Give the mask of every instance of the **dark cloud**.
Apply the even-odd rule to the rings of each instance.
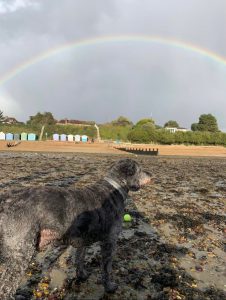
[[[226,124],[222,111],[226,110],[225,94],[226,90],[226,64],[221,64],[191,51],[153,43],[118,42],[71,49],[60,53],[28,68],[0,87],[0,107],[23,121],[38,111],[52,111],[57,118],[67,117],[71,118],[95,120],[99,122],[109,121],[120,115],[125,115],[135,121],[143,117],[153,117],[160,125],[171,119],[175,119],[183,126],[190,127],[190,123],[197,122],[201,113],[214,113],[222,129],[226,130]],[[0,77],[16,66],[50,49],[69,42],[89,38],[114,35],[153,35],[172,38],[199,46],[222,55],[226,52],[224,40],[226,33],[226,1],[195,0],[187,1],[175,0],[163,1],[143,0],[142,4],[137,0],[94,0],[34,1],[32,6],[29,1],[23,0],[16,9],[1,11],[1,0],[0,1],[0,50],[1,56]],[[9,5],[17,3],[12,0]]]

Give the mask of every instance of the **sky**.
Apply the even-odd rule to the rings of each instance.
[[[122,115],[135,122],[142,118],[152,117],[158,125],[163,125],[169,120],[176,120],[181,127],[190,128],[192,123],[197,123],[200,115],[211,113],[217,118],[219,128],[226,133],[226,0],[220,0],[87,0],[0,0],[0,109],[6,115],[15,117],[20,121],[26,121],[38,112],[52,112],[56,120],[64,118],[95,121],[99,123],[108,122]],[[173,40],[191,46],[183,48],[167,43],[156,43],[150,38],[157,37],[165,41]],[[212,53],[222,58],[218,61],[202,53]],[[143,40],[138,38],[142,36],[149,37]],[[193,51],[202,48],[202,52]]]

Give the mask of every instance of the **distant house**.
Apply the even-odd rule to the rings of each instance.
[[[16,118],[6,116],[3,121],[2,123],[5,124],[16,124],[21,123],[15,119]]]
[[[178,127],[180,128],[172,127],[165,127],[165,129],[172,133],[178,132],[178,131],[182,132],[186,132],[189,131],[189,130],[185,128],[182,128]]]

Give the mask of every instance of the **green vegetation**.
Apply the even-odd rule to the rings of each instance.
[[[133,125],[132,121],[131,121],[127,118],[123,116],[118,117],[115,121],[114,119],[110,124],[114,125],[115,126],[131,126]]]
[[[48,139],[52,139],[52,137],[54,133],[63,134],[70,134],[77,135],[75,134],[83,135],[83,134],[88,136],[91,138],[95,138],[96,136],[96,130],[94,126],[86,126],[66,125],[47,125],[48,126],[45,126],[44,134],[44,138],[46,133],[47,133],[48,137]],[[24,132],[29,133],[34,133],[38,135],[40,134],[41,130],[41,126],[38,127],[37,125],[33,126],[28,125],[24,124],[13,124],[15,125],[2,124],[0,127],[0,131],[2,131],[6,133],[20,133]]]
[[[194,132],[190,131],[186,132],[180,132],[172,133],[168,131],[163,129],[155,130],[150,134],[147,133],[147,131],[141,130],[141,131],[136,129],[128,134],[128,138],[131,142],[136,143],[145,143],[168,144],[182,144],[191,145],[189,144],[198,145],[219,145],[226,146],[226,133],[219,132],[215,133],[207,132]]]
[[[164,127],[179,128],[180,127],[178,123],[176,122],[178,121],[170,120],[164,124]]]
[[[128,140],[129,140],[135,143],[150,143],[155,141],[157,132],[154,121],[155,120],[146,118],[147,119],[142,119],[138,121],[128,134]]]
[[[102,139],[107,140],[114,140],[127,141],[128,139],[127,137],[130,130],[131,130],[131,126],[119,126],[113,125],[109,123],[110,124],[107,124],[99,125],[100,131],[100,135]]]
[[[219,132],[217,121],[215,117],[211,114],[202,114],[199,118],[199,122],[197,123],[193,123],[191,126],[191,130],[194,131],[202,131],[215,132]]]
[[[49,125],[49,126],[57,124],[56,123],[56,121],[53,116],[52,113],[48,112],[43,113],[38,112],[35,116],[30,116],[30,120],[27,121],[27,125],[35,127],[40,127],[44,126]]]
[[[100,131],[100,135],[102,139],[107,140],[111,140],[126,141],[128,140],[127,136],[131,129],[133,124],[129,119],[123,116],[121,116],[109,123],[99,125]]]
[[[137,122],[135,126],[136,127],[144,127],[142,128],[149,127],[155,127],[155,122],[154,120],[149,118],[144,118],[146,119],[142,119]]]
[[[67,125],[57,125],[52,113],[48,112],[44,112],[46,113],[37,113],[35,116],[31,116],[29,120],[28,120],[26,124],[3,124],[0,125],[0,131],[2,131],[6,133],[20,133],[24,132],[29,133],[34,133],[37,135],[39,135],[41,131],[42,126],[45,126],[44,135],[45,138],[46,134],[48,138],[51,139],[54,133],[63,134],[70,134],[77,135],[75,134],[83,135],[83,134],[88,136],[91,138],[95,138],[96,136],[96,130],[94,126]]]
[[[219,131],[216,118],[210,114],[199,116],[199,122],[192,124],[192,131],[183,132],[178,130],[174,133],[169,132],[166,128],[161,128],[160,126],[156,125],[154,120],[149,118],[141,119],[134,125],[130,120],[125,117],[121,116],[109,123],[99,125],[101,138],[104,140],[109,140],[130,141],[134,143],[152,143],[161,144],[212,145],[221,145],[226,146],[226,134]],[[20,133],[24,132],[31,133],[40,134],[42,126],[45,125],[44,138],[52,139],[53,133],[64,134],[82,135],[84,134],[92,138],[96,138],[97,134],[96,128],[92,125],[90,126],[69,124],[65,125],[56,124],[56,121],[50,112],[43,113],[38,113],[34,116],[30,117],[26,124],[19,123],[10,125],[1,123],[4,119],[2,110],[0,113],[0,131],[7,133]],[[170,120],[163,126],[176,127],[180,127],[176,121]]]
[[[1,124],[0,127],[0,131],[7,133],[11,133],[15,134],[17,133],[21,134],[22,132],[31,133],[39,134],[40,132],[41,131],[34,128],[33,128],[24,124],[11,124],[13,125],[5,124]]]
[[[75,135],[77,134],[82,135],[86,135],[91,138],[96,138],[96,134],[97,134],[96,130],[94,126],[85,126],[73,125],[67,124],[69,125],[60,125],[48,126],[45,128],[45,132],[48,132],[48,136],[51,137],[54,133],[63,134],[71,134]]]

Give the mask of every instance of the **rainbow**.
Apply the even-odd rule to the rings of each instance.
[[[85,47],[89,47],[102,45],[108,43],[119,43],[124,44],[129,42],[138,43],[149,43],[158,44],[164,46],[176,48],[199,55],[216,63],[226,66],[226,58],[216,53],[193,44],[181,41],[171,38],[167,38],[158,36],[136,35],[122,35],[118,36],[102,36],[94,38],[84,39],[67,43],[48,50],[18,65],[0,77],[0,87],[18,75],[22,72],[38,63],[48,59],[49,58],[70,49],[77,49]]]

